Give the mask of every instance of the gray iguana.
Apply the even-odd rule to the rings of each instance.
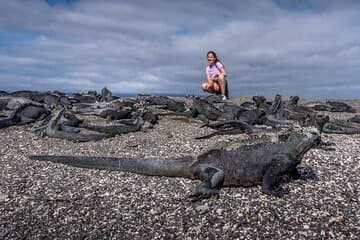
[[[219,187],[240,186],[248,187],[262,184],[262,192],[266,194],[280,197],[283,193],[282,189],[279,185],[278,178],[283,175],[288,175],[293,178],[299,178],[300,175],[296,168],[305,153],[320,142],[320,134],[315,130],[310,130],[286,133],[282,135],[283,142],[275,142],[268,141],[247,145],[242,143],[226,145],[211,149],[204,152],[196,157],[191,156],[187,156],[170,159],[152,158],[127,158],[105,157],[75,156],[32,155],[28,157],[32,160],[49,161],[56,163],[60,163],[77,167],[114,170],[136,173],[146,175],[150,175],[176,177],[180,177],[194,179],[199,179],[203,182],[196,189],[191,197],[193,201],[209,198],[213,196],[219,196]]]

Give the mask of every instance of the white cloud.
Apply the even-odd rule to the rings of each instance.
[[[299,10],[297,5],[281,6],[269,1],[233,1],[219,2],[198,1],[191,3],[180,1],[146,1],[128,2],[120,1],[78,1],[70,6],[62,5],[49,6],[41,1],[6,1],[0,4],[0,84],[4,90],[19,90],[25,88],[42,90],[57,89],[64,91],[85,90],[91,88],[98,90],[106,85],[114,92],[172,92],[201,94],[200,85],[204,81],[205,55],[208,50],[215,50],[223,61],[229,74],[230,92],[233,96],[260,94],[270,96],[279,92],[289,95],[297,94],[308,97],[359,97],[357,92],[360,58],[360,31],[356,23],[360,21],[358,13],[360,5],[351,1],[324,1],[311,1],[311,9]],[[332,89],[344,83],[349,87],[338,88],[337,92]]]

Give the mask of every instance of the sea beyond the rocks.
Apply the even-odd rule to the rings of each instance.
[[[113,95],[125,98],[131,98],[135,97],[140,94],[147,94],[155,96],[160,96],[177,97],[184,98],[190,96],[206,97],[208,95],[204,94],[197,95],[197,94],[178,93],[114,93]],[[66,95],[71,96],[76,92],[66,92]]]

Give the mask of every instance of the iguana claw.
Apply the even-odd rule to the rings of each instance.
[[[277,197],[281,197],[287,192],[280,186],[277,187],[270,190],[265,191],[263,190],[264,193],[271,196]]]
[[[215,189],[208,188],[202,187],[198,187],[195,192],[195,193],[190,195],[189,198],[191,198],[191,202],[195,202],[200,201],[206,199],[208,199],[214,196],[215,197],[218,199],[220,197],[219,190]]]

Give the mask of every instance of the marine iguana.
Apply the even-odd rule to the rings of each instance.
[[[114,96],[113,96],[112,92],[106,87],[103,87],[101,90],[101,94],[98,98],[99,101],[102,102],[110,102],[118,97]]]
[[[347,118],[347,122],[349,122],[360,123],[360,115],[356,115],[352,117],[348,119]]]
[[[43,118],[47,116],[51,112],[45,108],[42,104],[26,99],[22,98],[4,98],[0,99],[6,101],[0,101],[1,109],[12,109],[12,110],[8,117],[0,118],[0,128],[3,128],[14,125],[21,125],[31,123]]]
[[[76,120],[80,120],[75,118],[75,114],[74,116],[71,112],[67,112],[65,108],[64,108],[59,111],[53,116],[49,120],[45,125],[35,129],[34,131],[40,136],[44,136],[45,135],[51,137],[65,139],[82,142],[91,141],[96,141],[107,137],[107,135],[103,133],[95,132],[90,133],[86,134],[79,133],[79,131],[77,131],[75,126],[79,124]],[[69,117],[69,119],[64,121],[63,116]]]
[[[360,124],[355,122],[350,122],[342,120],[337,120],[335,119],[326,123],[325,124],[322,129],[322,132],[332,134],[360,134]]]
[[[48,161],[70,165],[77,167],[114,170],[129,172],[145,175],[150,175],[176,177],[180,177],[194,179],[199,179],[203,182],[196,189],[193,195],[190,196],[194,202],[214,196],[219,196],[219,187],[240,186],[248,187],[261,184],[263,193],[279,197],[284,193],[278,182],[278,177],[287,174],[294,178],[299,178],[300,175],[296,168],[301,162],[303,155],[320,141],[320,137],[319,132],[315,131],[296,132],[292,132],[286,135],[286,139],[283,143],[266,142],[249,145],[239,144],[230,144],[213,149],[208,150],[196,157],[191,156],[187,156],[170,159],[152,158],[126,158],[106,157],[72,156],[32,155],[28,158],[32,160]],[[284,136],[280,139],[285,139]]]
[[[205,117],[208,120],[216,121],[217,120],[221,117],[223,116],[224,112],[217,108],[212,104],[208,103],[206,100],[199,98],[194,98],[193,101],[193,117],[196,117],[197,115],[201,115]]]
[[[318,103],[320,104],[312,103],[306,104],[306,106],[312,108],[317,111],[322,111],[339,112],[345,112],[356,113],[356,109],[355,109],[351,106],[347,104],[342,102],[330,101],[326,101],[326,103],[324,104]]]

